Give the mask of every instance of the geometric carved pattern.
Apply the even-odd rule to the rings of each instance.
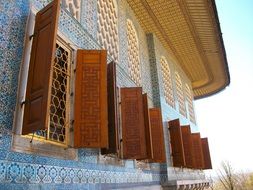
[[[165,150],[164,141],[163,125],[162,120],[161,110],[158,108],[151,108],[153,109],[149,109],[150,117],[151,134],[152,138],[153,152],[153,161],[156,162],[166,162]]]
[[[209,148],[208,139],[206,138],[201,138],[202,148],[203,155],[204,165],[203,169],[212,169],[212,165],[211,160]]]
[[[98,32],[97,34],[98,40],[100,44],[108,53],[113,59],[113,60],[117,62],[118,60],[119,49],[118,38],[118,27],[117,18],[118,20],[117,11],[117,5],[115,0],[111,0],[107,1],[103,0],[98,0],[97,9],[98,7]]]
[[[78,50],[77,53],[76,81],[75,86],[75,147],[107,147],[107,101],[106,96],[107,92],[106,87],[106,51],[90,50]]]
[[[176,88],[177,96],[179,107],[179,112],[184,116],[186,116],[185,99],[184,98],[183,88],[181,78],[178,72],[175,72],[175,76]]]
[[[79,0],[62,0],[62,4],[64,8],[68,10],[74,18],[78,21],[80,21],[80,5],[81,1]]]
[[[134,26],[131,20],[127,19],[127,31],[128,49],[128,64],[129,68],[130,76],[137,86],[140,86],[141,84],[141,74],[140,67],[139,48],[139,44],[137,34]]]
[[[35,132],[36,137],[45,139],[62,143],[66,143],[66,131],[67,133],[66,127],[69,123],[69,119],[68,115],[69,111],[68,109],[69,99],[69,91],[68,93],[69,85],[70,69],[71,55],[71,51],[67,45],[62,43],[57,39],[56,46],[56,51],[53,66],[53,72],[51,82],[51,92],[50,96],[51,100],[50,105],[50,124],[46,130],[40,130]]]
[[[183,141],[184,151],[186,166],[188,168],[193,168],[193,158],[192,143],[191,132],[190,125],[185,125],[187,126],[181,126],[181,129]]]
[[[121,88],[121,105],[122,125],[122,129],[123,151],[123,158],[130,159],[141,159],[146,158],[146,148],[145,131],[143,111],[142,88],[138,87],[133,87],[135,88]]]
[[[68,94],[69,85],[70,67],[69,69],[70,63],[71,54],[70,50],[60,43],[56,43],[56,55],[54,60],[52,80],[51,89],[51,93],[50,116],[50,122],[49,133],[48,135],[50,140],[53,140],[59,142],[66,142],[65,134],[66,132],[66,127],[69,123],[68,120],[68,116],[69,110],[66,109],[70,106],[67,106],[69,98],[69,92]]]
[[[188,84],[185,85],[186,93],[186,97],[188,112],[190,121],[194,123],[196,123],[194,111],[193,102],[193,97],[190,89],[188,85]]]
[[[200,135],[200,133],[192,133],[191,135],[192,139],[192,143],[193,157],[193,165],[194,163],[193,168],[196,169],[203,169],[204,165],[203,153],[202,149],[202,145]]]
[[[170,69],[165,57],[162,57],[160,60],[161,67],[162,72],[162,76],[164,89],[164,94],[166,102],[171,106],[174,107],[174,102],[173,89],[172,85],[171,74]]]
[[[169,121],[169,131],[170,137],[171,151],[173,162],[173,166],[176,167],[184,167],[185,165],[185,158],[184,151],[182,134],[181,129],[180,123],[179,119],[175,119],[177,120],[173,120]]]
[[[98,77],[100,72],[99,65],[92,64],[94,65],[90,66],[87,66],[82,68],[82,89],[84,89],[90,93],[84,93],[81,98],[83,102],[87,102],[87,106],[82,106],[81,111],[81,119],[85,119],[86,122],[81,125],[85,125],[88,127],[83,128],[82,132],[81,130],[81,135],[85,141],[90,142],[95,142],[99,141],[99,128],[100,118],[99,106],[100,102],[96,102],[99,100],[99,84],[100,82]],[[91,119],[95,122],[92,124],[88,123]],[[90,84],[91,80],[93,85]]]

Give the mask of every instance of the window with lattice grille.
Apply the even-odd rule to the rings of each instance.
[[[190,115],[188,115],[191,122],[195,123],[196,122],[195,117],[193,103],[193,99],[192,94],[190,88],[188,84],[185,85],[186,91],[186,98],[187,102],[188,114]]]
[[[113,60],[117,62],[118,60],[119,49],[118,40],[118,26],[117,21],[118,23],[117,6],[116,1],[114,0],[107,1],[103,0],[98,0],[97,9],[98,7],[98,32],[97,34],[98,40],[101,46],[105,49],[106,49],[109,55],[112,56]]]
[[[140,65],[139,50],[139,46],[138,37],[134,26],[131,20],[127,19],[127,33],[128,51],[128,63],[130,75],[131,79],[135,82],[137,86],[141,86],[141,74]]]
[[[40,130],[35,132],[35,134],[29,134],[34,135],[39,138],[43,138],[54,142],[66,144],[67,142],[67,129],[69,125],[69,113],[70,113],[69,109],[70,105],[69,106],[70,73],[70,64],[72,56],[71,55],[71,48],[67,45],[59,40],[57,40],[56,45],[56,50],[55,57],[53,63],[53,69],[50,81],[50,92],[51,90],[50,99],[50,103],[49,114],[48,116],[49,120],[48,127],[44,130]]]
[[[178,72],[175,72],[175,80],[176,86],[177,96],[179,107],[179,112],[184,116],[186,116],[185,98],[184,97],[183,88],[181,78]]]
[[[171,74],[169,66],[165,58],[166,57],[162,57],[160,61],[161,66],[162,76],[164,90],[164,94],[166,102],[171,106],[174,107],[174,102],[173,89],[172,85]]]

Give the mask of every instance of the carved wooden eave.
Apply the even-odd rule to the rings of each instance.
[[[181,67],[187,75],[191,81],[195,99],[203,98],[216,93],[224,89],[230,82],[230,78],[224,45],[218,18],[216,7],[214,0],[127,0],[130,5],[146,33],[154,33],[168,51],[175,63],[179,63]]]

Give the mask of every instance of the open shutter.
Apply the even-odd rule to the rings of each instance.
[[[117,153],[118,141],[118,107],[117,96],[116,77],[116,63],[114,62],[110,62],[107,66],[107,91],[108,111],[108,125],[109,135],[108,133],[109,141],[109,145],[108,149],[105,148],[101,150],[101,154],[110,154]]]
[[[145,131],[143,111],[142,87],[135,87],[133,88],[121,88],[121,111],[122,133],[122,137],[123,155],[122,155],[124,159],[143,159],[147,157],[146,148]]]
[[[77,147],[104,148],[108,148],[108,126],[107,103],[107,79],[106,75],[107,71],[106,64],[107,66],[107,58],[105,50],[78,50],[77,53],[76,78],[75,81],[75,111],[74,115],[75,119],[74,126],[74,146]]]
[[[193,168],[198,169],[203,169],[204,163],[202,150],[202,146],[201,142],[200,133],[192,133],[192,140],[193,154],[194,164]]]
[[[185,126],[182,126],[181,128],[183,141],[184,151],[186,166],[186,167],[191,168],[193,168],[193,164],[192,143],[191,134],[191,130],[189,125]]]
[[[204,165],[203,169],[212,169],[212,165],[211,160],[209,148],[208,139],[206,138],[201,138],[202,148],[203,153]]]
[[[149,109],[150,120],[152,141],[153,153],[153,159],[151,159],[155,162],[159,162],[161,163],[166,162],[165,150],[164,141],[163,125],[162,120],[161,110],[158,108],[151,108],[153,109]]]
[[[153,157],[153,149],[151,141],[151,130],[149,114],[148,101],[147,93],[146,93],[142,95],[143,97],[143,105],[144,121],[145,129],[146,145],[147,155],[146,159],[152,159]]]
[[[49,85],[51,73],[52,63],[55,57],[56,39],[58,25],[58,21],[60,5],[60,0],[55,0],[49,4],[37,13],[36,16],[34,32],[30,62],[29,66],[28,79],[25,102],[24,119],[23,123],[22,134],[27,134],[38,130],[45,129],[47,126],[48,115],[50,99],[49,96]]]
[[[174,167],[184,167],[185,165],[185,160],[183,144],[182,137],[181,129],[179,119],[177,119],[175,120],[169,121],[169,124],[170,140],[172,152],[173,164]]]

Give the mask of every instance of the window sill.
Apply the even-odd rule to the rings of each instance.
[[[34,154],[44,156],[52,157],[61,159],[72,160],[78,160],[77,151],[76,149],[72,148],[68,148],[67,146],[63,145],[59,145],[55,143],[44,140],[34,138],[31,144],[30,141],[32,139],[26,136],[18,135],[14,134],[12,140],[12,145],[11,149],[14,151],[22,153]]]

